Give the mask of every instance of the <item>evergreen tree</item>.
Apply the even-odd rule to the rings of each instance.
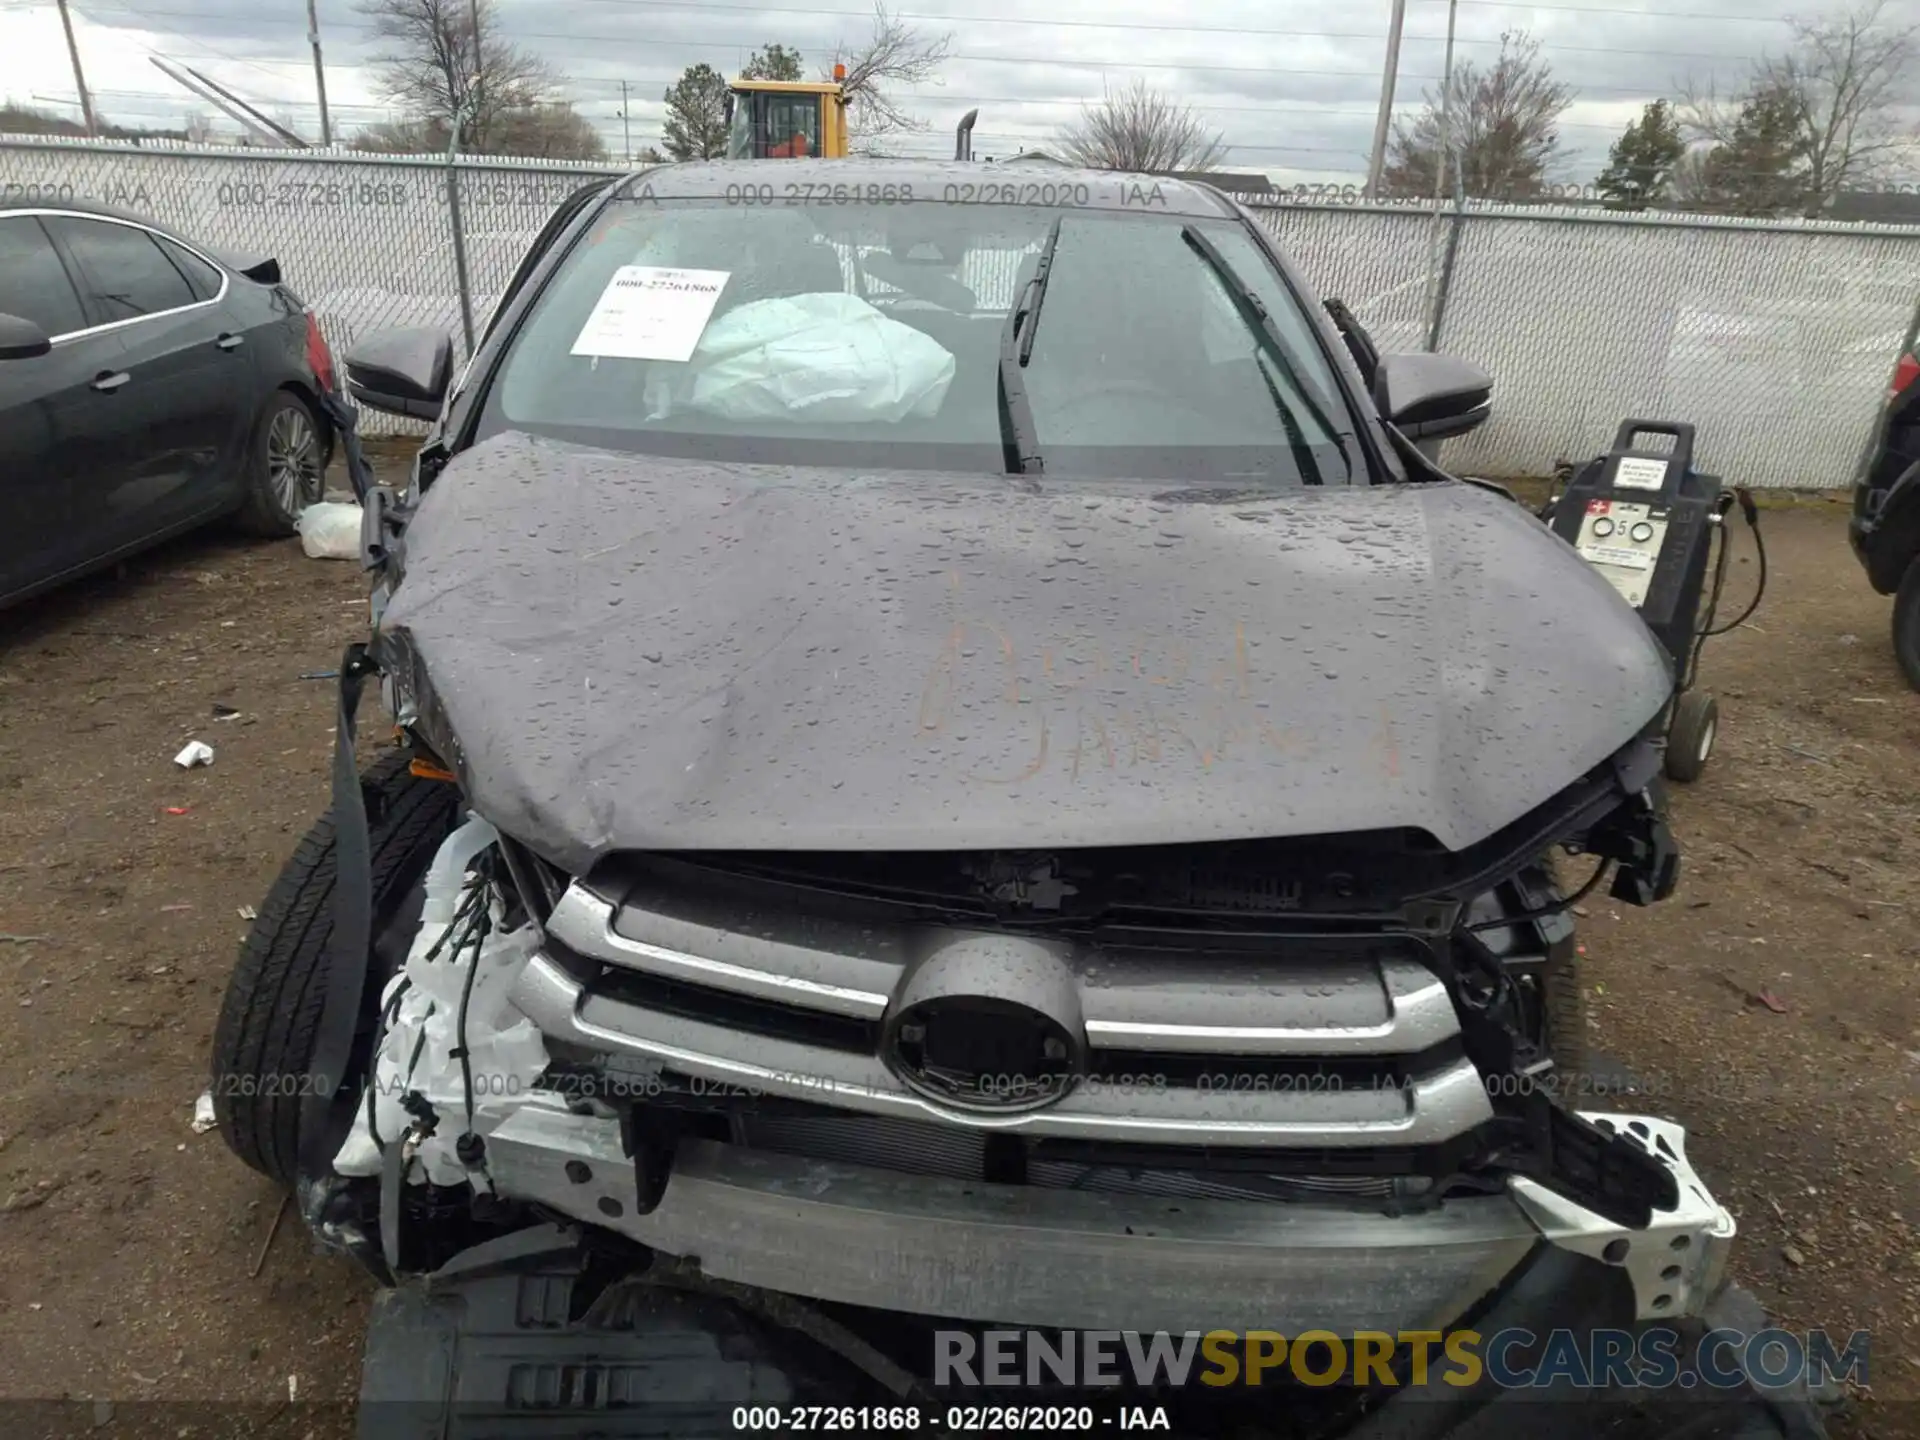
[[[711,66],[701,63],[688,67],[674,86],[664,92],[667,112],[663,127],[664,148],[674,161],[721,158],[727,151],[727,82]]]
[[[1804,147],[1800,135],[1800,106],[1794,94],[1781,86],[1760,88],[1747,95],[1726,139],[1708,153],[1701,168],[1699,202],[1713,210],[1749,216],[1772,216],[1801,211],[1808,206],[1812,194],[1802,164]]]
[[[802,60],[798,52],[778,44],[770,44],[752,55],[742,72],[743,78],[793,82],[803,79]]]
[[[1608,166],[1597,178],[1597,188],[1610,209],[1639,211],[1665,202],[1671,197],[1675,170],[1686,148],[1677,120],[1668,102],[1662,98],[1647,105],[1639,119],[1630,123],[1611,149]]]

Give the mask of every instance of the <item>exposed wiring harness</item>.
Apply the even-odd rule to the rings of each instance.
[[[467,935],[455,946],[454,955],[457,960],[462,948],[471,943],[472,951],[463,984],[456,1022],[456,1048],[449,1054],[460,1061],[462,1075],[467,1128],[460,1138],[463,1146],[473,1141],[474,1089],[467,1030],[469,1004],[486,939],[491,932],[492,922],[489,906],[484,898],[468,927]],[[485,897],[490,896],[491,884],[484,880],[472,893]]]
[[[1474,934],[1555,917],[1583,900],[1596,889],[1612,865],[1611,859],[1603,858],[1592,875],[1578,890],[1545,905],[1479,922],[1461,928],[1465,933]]]
[[[484,878],[464,893],[451,921],[423,957],[428,964],[438,960],[444,951],[455,964],[465,950],[473,950],[464,981],[456,1024],[456,1044],[449,1057],[461,1061],[467,1125],[466,1136],[471,1134],[474,1112],[474,1087],[467,1041],[467,1010],[485,939],[492,929],[488,902],[491,896],[492,884]],[[404,977],[382,1010],[375,1036],[365,1100],[366,1127],[377,1151],[386,1151],[376,1121],[379,1057],[402,1000],[413,984]],[[410,1078],[424,1048],[425,1035],[422,1031],[408,1060],[405,1077]],[[431,1004],[423,1020],[435,1013]]]

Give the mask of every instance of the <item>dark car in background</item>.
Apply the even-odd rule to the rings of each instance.
[[[277,261],[221,257],[143,218],[105,207],[66,203],[0,205],[0,605],[40,591],[204,523],[231,516],[245,531],[269,537],[292,534],[301,510],[319,499],[333,436],[317,400],[332,387],[332,360],[313,316],[281,281]]]
[[[1857,474],[1849,538],[1877,593],[1895,596],[1892,625],[1895,654],[1910,684],[1920,690],[1920,306],[1915,313],[1893,369],[1884,404]]]

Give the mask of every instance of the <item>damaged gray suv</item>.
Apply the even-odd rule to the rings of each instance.
[[[258,910],[214,1042],[216,1113],[239,1157],[294,1190],[312,1232],[388,1281],[369,1348],[368,1397],[408,1392],[505,1416],[624,1415],[632,1433],[715,1433],[728,1405],[824,1393],[924,1394],[932,1329],[1380,1332],[1685,1322],[1716,1295],[1735,1224],[1689,1165],[1677,1125],[1619,1110],[1588,1045],[1571,903],[1598,887],[1632,905],[1665,899],[1678,875],[1650,731],[1674,684],[1661,648],[1610,586],[1502,492],[1437,470],[1432,445],[1485,419],[1493,381],[1448,357],[1380,354],[1338,303],[1321,305],[1260,224],[1204,185],[1051,168],[804,163],[669,166],[582,190],[534,242],[463,371],[441,333],[375,335],[346,359],[357,401],[434,424],[404,492],[368,485],[348,426],[373,588],[371,637],[344,660],[334,801]],[[352,750],[357,705],[376,685],[402,741],[362,773]],[[1367,1423],[1378,1397],[1317,1396],[1327,1434]]]

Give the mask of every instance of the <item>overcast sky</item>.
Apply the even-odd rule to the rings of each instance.
[[[904,0],[899,12],[925,34],[953,37],[940,85],[920,87],[913,101],[932,129],[898,148],[950,155],[952,126],[966,109],[980,108],[974,152],[992,156],[1043,144],[1088,101],[1137,77],[1181,95],[1231,144],[1229,165],[1296,180],[1355,180],[1363,173],[1381,82],[1389,1],[1210,0]],[[1511,0],[1459,0],[1457,56],[1485,64],[1495,56],[1502,29],[1523,29],[1542,41],[1556,74],[1579,93],[1562,122],[1563,180],[1590,181],[1625,122],[1688,75],[1736,88],[1754,58],[1788,40],[1785,22],[1766,14],[1766,0],[1610,0],[1528,6]],[[503,34],[551,61],[569,80],[572,99],[621,153],[621,81],[630,85],[632,146],[658,142],[662,93],[684,67],[701,60],[732,73],[753,49],[773,40],[799,49],[810,71],[841,42],[857,46],[872,24],[864,0],[828,0],[807,9],[745,0],[493,0]],[[306,41],[305,0],[72,0],[79,48],[102,115],[122,123],[173,123],[208,106],[183,92],[148,61],[156,53],[192,66],[317,138],[313,69]],[[54,0],[0,0],[0,97],[79,112]],[[318,0],[336,130],[389,116],[373,77],[367,21],[347,0]],[[1397,107],[1413,110],[1443,71],[1447,0],[1408,0]]]

